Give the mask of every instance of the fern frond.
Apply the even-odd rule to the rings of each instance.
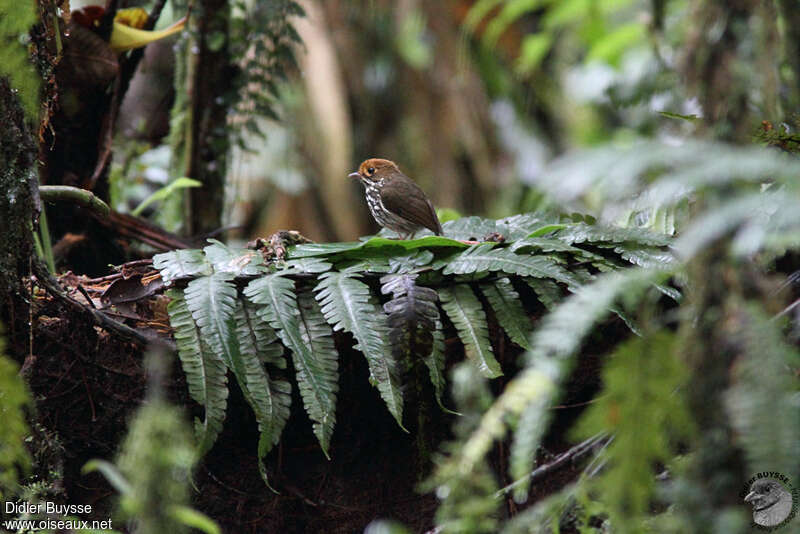
[[[503,375],[501,367],[494,357],[488,334],[488,326],[485,314],[480,302],[468,284],[457,284],[452,287],[440,287],[439,294],[442,306],[451,321],[454,325],[464,346],[467,359],[473,362],[484,376],[494,378]]]
[[[386,341],[388,331],[385,316],[377,303],[371,295],[369,286],[357,279],[356,275],[337,272],[327,272],[320,277],[320,282],[314,290],[324,316],[335,331],[343,330],[352,334],[356,341],[355,348],[363,353],[367,360],[372,378],[390,412],[402,428],[403,401],[398,366],[392,355],[390,346]]]
[[[600,242],[620,243],[629,242],[657,247],[670,245],[671,240],[669,236],[659,234],[640,228],[627,228],[579,223],[567,227],[556,232],[554,238],[570,245],[589,242],[594,244]]]
[[[387,320],[389,327],[389,340],[394,360],[399,366],[408,361],[408,357],[414,355],[423,357],[431,352],[433,340],[432,333],[439,318],[439,312],[436,303],[438,299],[437,293],[432,289],[416,285],[417,274],[384,275],[380,280],[382,284],[381,290],[383,294],[392,294],[392,299],[384,304],[384,310],[388,316]]]
[[[507,249],[494,249],[492,244],[482,244],[474,246],[458,255],[448,263],[443,272],[445,274],[469,274],[481,271],[500,271],[510,274],[540,278],[549,278],[563,283],[571,287],[579,285],[579,281],[568,271],[549,258],[542,256],[537,256],[517,254]]]
[[[548,310],[552,310],[562,298],[562,293],[561,289],[556,283],[551,280],[534,278],[525,278],[524,280],[533,290],[539,300]]]
[[[445,411],[451,413],[456,413],[444,407],[442,401],[442,397],[446,384],[444,373],[445,365],[445,345],[444,332],[442,328],[441,321],[437,320],[435,329],[433,333],[432,349],[429,355],[423,358],[424,363],[428,367],[430,379],[434,388],[434,392],[438,405]]]
[[[493,282],[481,284],[480,289],[491,306],[500,325],[506,332],[512,341],[523,348],[530,348],[529,337],[532,330],[530,321],[521,303],[521,299],[508,278],[504,277]]]
[[[254,412],[259,428],[258,456],[262,474],[264,474],[263,459],[277,443],[290,415],[291,397],[291,386],[288,381],[274,379],[268,374],[265,364],[269,362],[285,368],[283,349],[273,329],[257,316],[255,305],[242,296],[238,296],[235,316],[240,358],[234,361],[234,371],[244,395]]]
[[[248,249],[233,249],[214,239],[208,239],[210,244],[203,249],[207,260],[212,265],[215,272],[224,272],[233,274],[236,276],[244,276],[262,274],[267,272],[263,257],[260,251]]]
[[[674,351],[676,337],[671,332],[661,331],[632,339],[620,345],[610,358],[603,373],[604,390],[596,403],[592,404],[582,416],[577,428],[577,435],[585,438],[601,432],[609,432],[616,437],[605,450],[606,468],[595,482],[600,500],[608,505],[612,522],[620,532],[637,532],[650,507],[650,502],[654,494],[656,481],[652,467],[671,458],[679,440],[689,437],[692,420],[682,393],[685,388],[686,370]]]
[[[204,421],[195,420],[195,432],[197,437],[199,456],[210,450],[222,428],[225,417],[228,393],[226,371],[226,367],[221,357],[204,342],[200,332],[185,301],[183,291],[174,289],[167,292],[170,301],[167,308],[172,326],[180,360],[185,375],[190,396],[205,409]]]
[[[469,470],[486,454],[494,440],[502,437],[506,430],[506,421],[509,416],[517,416],[527,409],[536,412],[526,416],[542,421],[535,434],[526,439],[528,450],[525,454],[534,454],[551,414],[548,409],[559,390],[559,385],[570,369],[573,355],[596,322],[606,315],[615,300],[624,292],[627,302],[634,302],[648,288],[667,277],[669,273],[660,271],[633,268],[623,272],[604,274],[592,283],[584,286],[568,297],[544,318],[532,338],[532,347],[526,355],[527,367],[512,380],[483,417],[479,425],[466,442],[461,455],[457,460],[461,469]]]
[[[212,275],[200,277],[190,281],[184,292],[186,304],[202,334],[204,340],[214,352],[221,356],[228,367],[234,370],[234,359],[239,358],[239,347],[236,335],[234,315],[236,308],[237,290],[233,282],[233,275],[229,273],[216,273]]]
[[[725,399],[732,424],[737,432],[736,440],[740,442],[752,472],[763,470],[765,466],[782,473],[800,473],[800,408],[796,378],[792,376],[791,369],[800,368],[800,353],[794,346],[787,344],[781,331],[780,323],[769,319],[757,306],[751,304],[743,308],[740,318],[740,332],[736,337],[745,349],[733,369],[733,386],[726,392]]]
[[[257,307],[257,315],[273,327],[286,347],[291,350],[300,392],[306,411],[313,422],[314,431],[326,457],[335,421],[336,396],[338,389],[338,358],[333,343],[331,331],[312,296],[306,292],[301,293],[296,300],[294,295],[295,287],[293,280],[277,274],[271,274],[252,281],[245,289],[244,293]]]
[[[161,278],[166,285],[173,281],[179,279],[191,278],[197,276],[207,275],[212,273],[212,267],[207,261],[202,251],[194,249],[181,249],[159,254],[153,255],[153,266],[160,271]]]

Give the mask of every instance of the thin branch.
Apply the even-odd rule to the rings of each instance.
[[[605,444],[609,438],[605,433],[600,433],[586,440],[557,456],[555,460],[539,467],[527,475],[519,479],[499,490],[495,494],[495,498],[502,498],[519,486],[527,481],[531,483],[560,468],[567,464],[578,460],[588,453],[593,451],[597,445],[601,443]]]
[[[88,190],[70,186],[56,185],[40,186],[39,193],[42,200],[48,202],[71,202],[79,205],[102,217],[107,218],[111,211],[108,205]]]
[[[86,306],[71,298],[60,286],[57,281],[47,270],[46,266],[38,259],[33,260],[33,269],[38,284],[53,296],[74,310],[89,315],[95,324],[115,334],[124,340],[132,342],[144,347],[151,343],[160,344],[170,350],[175,350],[174,342],[157,337],[148,337],[128,326],[112,319],[101,311]]]

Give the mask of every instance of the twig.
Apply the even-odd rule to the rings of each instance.
[[[94,303],[85,288],[80,284],[78,284],[77,287],[78,291],[82,294],[89,304],[93,309],[97,309]]]
[[[88,190],[70,186],[56,185],[58,186],[39,186],[39,193],[42,200],[49,202],[65,201],[75,203],[105,218],[109,217],[110,211],[109,206]]]
[[[90,315],[96,325],[100,326],[126,340],[145,347],[150,343],[160,344],[170,350],[175,350],[173,342],[156,337],[148,337],[121,323],[110,318],[101,311],[83,305],[69,296],[59,285],[56,279],[51,276],[40,259],[35,259],[33,263],[33,269],[37,279],[37,283],[57,299],[66,304],[74,310]]]
[[[593,450],[596,445],[601,442],[606,443],[609,439],[605,433],[600,433],[586,440],[557,456],[555,460],[539,467],[527,475],[519,479],[499,490],[495,494],[495,498],[501,498],[525,482],[531,483],[554,471],[559,469],[569,462],[575,461],[581,458]]]

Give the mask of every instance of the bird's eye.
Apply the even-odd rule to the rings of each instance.
[[[370,167],[367,169],[367,173],[370,175],[372,175],[375,171],[374,167]]]

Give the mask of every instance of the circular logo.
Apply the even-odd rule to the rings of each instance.
[[[771,531],[777,530],[790,523],[797,513],[800,499],[800,491],[792,485],[788,477],[778,472],[761,472],[754,475],[745,485],[741,495],[744,502],[752,505],[752,527],[762,530]]]

